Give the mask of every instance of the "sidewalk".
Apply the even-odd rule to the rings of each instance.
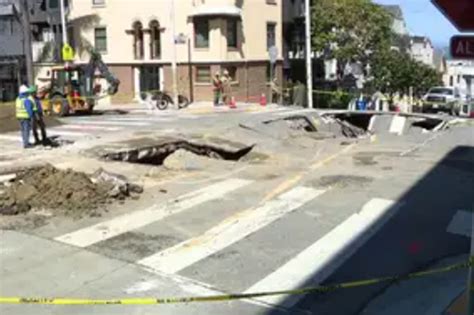
[[[462,294],[466,287],[468,270],[466,269],[431,276],[423,278],[407,280],[391,286],[383,293],[370,302],[364,310],[359,314],[368,315],[377,315],[381,314],[388,315],[410,314],[425,315],[465,315],[465,311],[462,311]],[[434,269],[466,261],[469,255],[463,255],[443,260],[429,267],[429,269]]]
[[[240,102],[236,103],[236,108],[233,109],[226,105],[214,106],[212,102],[194,102],[187,107],[179,110],[180,113],[197,114],[206,114],[224,112],[258,112],[268,110],[274,110],[282,107],[276,104],[269,104],[266,106],[262,106],[257,103],[246,103]],[[112,104],[100,104],[94,108],[97,110],[111,111],[118,110],[127,111],[133,113],[138,113],[151,112],[145,103],[134,102],[136,103]],[[178,112],[178,110],[175,106],[171,106],[167,109],[162,111],[156,109],[156,113],[162,112],[165,113]]]

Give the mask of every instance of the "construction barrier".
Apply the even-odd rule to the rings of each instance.
[[[179,297],[159,298],[134,298],[112,299],[92,299],[70,298],[54,298],[32,297],[0,297],[0,304],[30,304],[53,305],[146,305],[169,304],[183,304],[201,302],[217,302],[247,299],[252,299],[271,296],[284,295],[296,295],[324,293],[345,289],[355,288],[390,282],[398,282],[411,279],[427,277],[432,275],[456,271],[469,268],[474,266],[474,255],[466,262],[455,264],[445,267],[416,272],[405,275],[390,276],[342,283],[323,286],[312,287],[290,290],[274,291],[250,293],[227,294],[208,296]]]

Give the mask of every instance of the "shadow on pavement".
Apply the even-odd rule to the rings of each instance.
[[[124,115],[129,114],[129,111],[116,109],[111,109],[107,110],[94,110],[92,113],[80,112],[75,113],[73,116],[94,116],[113,115]]]
[[[471,210],[474,202],[474,147],[461,146],[452,150],[421,179],[404,194],[398,201],[404,203],[393,217],[353,255],[344,262],[339,268],[320,284],[327,285],[350,281],[388,276],[401,275],[419,270],[440,259],[452,256],[470,253],[470,237],[447,232],[447,227],[458,210]],[[281,304],[282,308],[290,305],[291,315],[305,310],[305,314],[341,314],[345,315],[358,314],[370,300],[382,292],[390,283],[347,289],[321,294],[304,295],[294,304],[294,297],[288,296]],[[318,285],[317,280],[318,274],[314,273],[300,288]],[[282,314],[279,309],[267,311],[268,315]],[[345,248],[355,246],[356,240]]]

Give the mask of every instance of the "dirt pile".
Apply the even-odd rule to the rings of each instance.
[[[15,108],[13,102],[12,104],[8,103],[9,104],[0,104],[0,133],[3,133],[15,131],[19,131],[19,125],[18,121],[15,116]],[[46,126],[49,127],[60,125],[61,123],[53,117],[45,116],[44,118]]]
[[[95,173],[93,179],[84,173],[76,172],[72,170],[60,170],[48,165],[43,167],[30,169],[20,173],[11,182],[4,184],[3,190],[0,186],[0,214],[7,215],[14,215],[27,212],[33,209],[39,210],[44,209],[77,217],[96,214],[98,209],[115,200],[122,200],[136,193],[142,193],[142,188],[136,185],[131,185],[122,180],[118,181],[114,175],[100,170]]]

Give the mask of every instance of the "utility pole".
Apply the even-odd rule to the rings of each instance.
[[[32,44],[31,31],[29,6],[28,4],[29,0],[19,0],[20,15],[20,19],[22,27],[23,39],[23,48],[25,56],[26,69],[27,75],[27,83],[30,85],[34,83],[33,63],[32,50]],[[21,66],[19,63],[18,65],[20,68]]]
[[[305,18],[305,27],[306,55],[305,53],[306,61],[307,97],[308,108],[313,108],[313,97],[312,95],[313,89],[312,78],[313,80],[312,71],[312,64],[311,55],[312,51],[311,44],[311,11],[310,0],[305,0],[305,7],[306,11]]]
[[[172,42],[172,68],[173,100],[175,107],[179,105],[177,81],[177,62],[176,41],[175,18],[175,1],[171,0],[171,9],[170,14]]]
[[[66,23],[66,14],[65,9],[64,0],[60,0],[60,9],[62,29],[62,39],[63,43],[62,44],[63,46],[67,44],[68,44],[67,30]]]

